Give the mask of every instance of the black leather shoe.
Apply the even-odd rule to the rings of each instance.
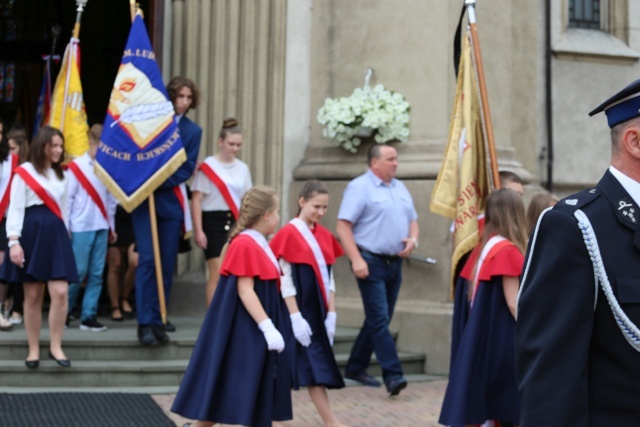
[[[165,343],[169,342],[170,338],[169,337],[166,333],[165,331],[165,327],[161,325],[151,325],[152,330],[153,334],[159,343]]]
[[[408,383],[403,377],[398,377],[390,380],[386,383],[387,390],[390,397],[398,395],[400,391],[407,387]]]
[[[157,346],[159,343],[152,329],[152,325],[139,325],[137,334],[140,344],[147,346]]]
[[[345,371],[345,378],[355,381],[367,386],[374,387],[379,387],[383,384],[377,380],[372,376],[363,371],[359,373],[349,372],[351,371]]]
[[[54,360],[60,366],[66,368],[70,368],[71,366],[71,362],[67,359],[56,359],[53,354],[49,351],[48,355],[50,359]]]
[[[31,369],[35,369],[39,367],[39,359],[35,359],[37,360],[25,360],[25,364],[27,368]]]
[[[176,331],[176,329],[175,325],[174,325],[167,320],[166,324],[164,326],[164,330],[167,332],[171,332],[171,333]]]

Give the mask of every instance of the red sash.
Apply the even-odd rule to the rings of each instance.
[[[15,173],[19,175],[25,182],[52,212],[62,220],[64,220],[60,207],[57,202],[49,193],[45,188],[41,186],[33,176],[24,168],[24,167],[20,166],[15,169]]]
[[[10,154],[11,162],[11,172],[9,177],[9,181],[7,185],[4,193],[0,202],[0,218],[3,218],[9,203],[10,195],[11,184],[14,172],[18,165],[18,156],[14,155],[15,154]]]
[[[212,181],[219,191],[227,204],[236,221],[238,220],[239,216],[238,209],[226,185],[223,180],[219,177],[211,167],[205,163],[200,164],[200,170]]]
[[[174,193],[178,200],[183,212],[182,233],[185,240],[189,238],[193,229],[193,225],[191,219],[191,213],[188,202],[186,192],[186,187],[184,183],[174,187],[173,188]]]
[[[82,186],[97,206],[105,219],[108,223],[108,217],[107,213],[106,208],[103,201],[92,184],[84,174],[80,168],[75,161],[73,161],[68,163],[68,169],[71,170]]]

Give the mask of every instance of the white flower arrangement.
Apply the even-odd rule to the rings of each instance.
[[[374,139],[378,143],[383,143],[395,140],[402,141],[407,141],[410,133],[408,126],[410,119],[410,105],[400,93],[389,91],[379,84],[372,88],[366,84],[363,88],[356,88],[351,96],[334,99],[328,97],[318,113],[317,119],[320,124],[324,126],[323,136],[333,140],[349,152],[356,153],[361,140],[358,136],[361,129],[368,128],[375,131]]]

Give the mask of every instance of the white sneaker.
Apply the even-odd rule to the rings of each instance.
[[[8,331],[12,330],[13,326],[11,322],[4,317],[5,316],[0,314],[0,330],[3,331]]]
[[[23,323],[23,318],[21,314],[14,311],[9,319],[10,323],[14,325],[19,325]]]

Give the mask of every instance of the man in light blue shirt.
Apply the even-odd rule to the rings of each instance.
[[[417,246],[419,231],[416,212],[411,195],[403,183],[395,178],[398,162],[396,150],[392,146],[375,144],[368,151],[369,171],[351,181],[344,192],[338,216],[337,233],[349,259],[361,293],[365,314],[365,321],[352,349],[344,377],[378,388],[382,384],[366,372],[374,351],[382,368],[385,385],[390,395],[395,396],[407,385],[397,353],[394,341],[388,327],[392,317],[402,278],[402,259],[408,257]]]

